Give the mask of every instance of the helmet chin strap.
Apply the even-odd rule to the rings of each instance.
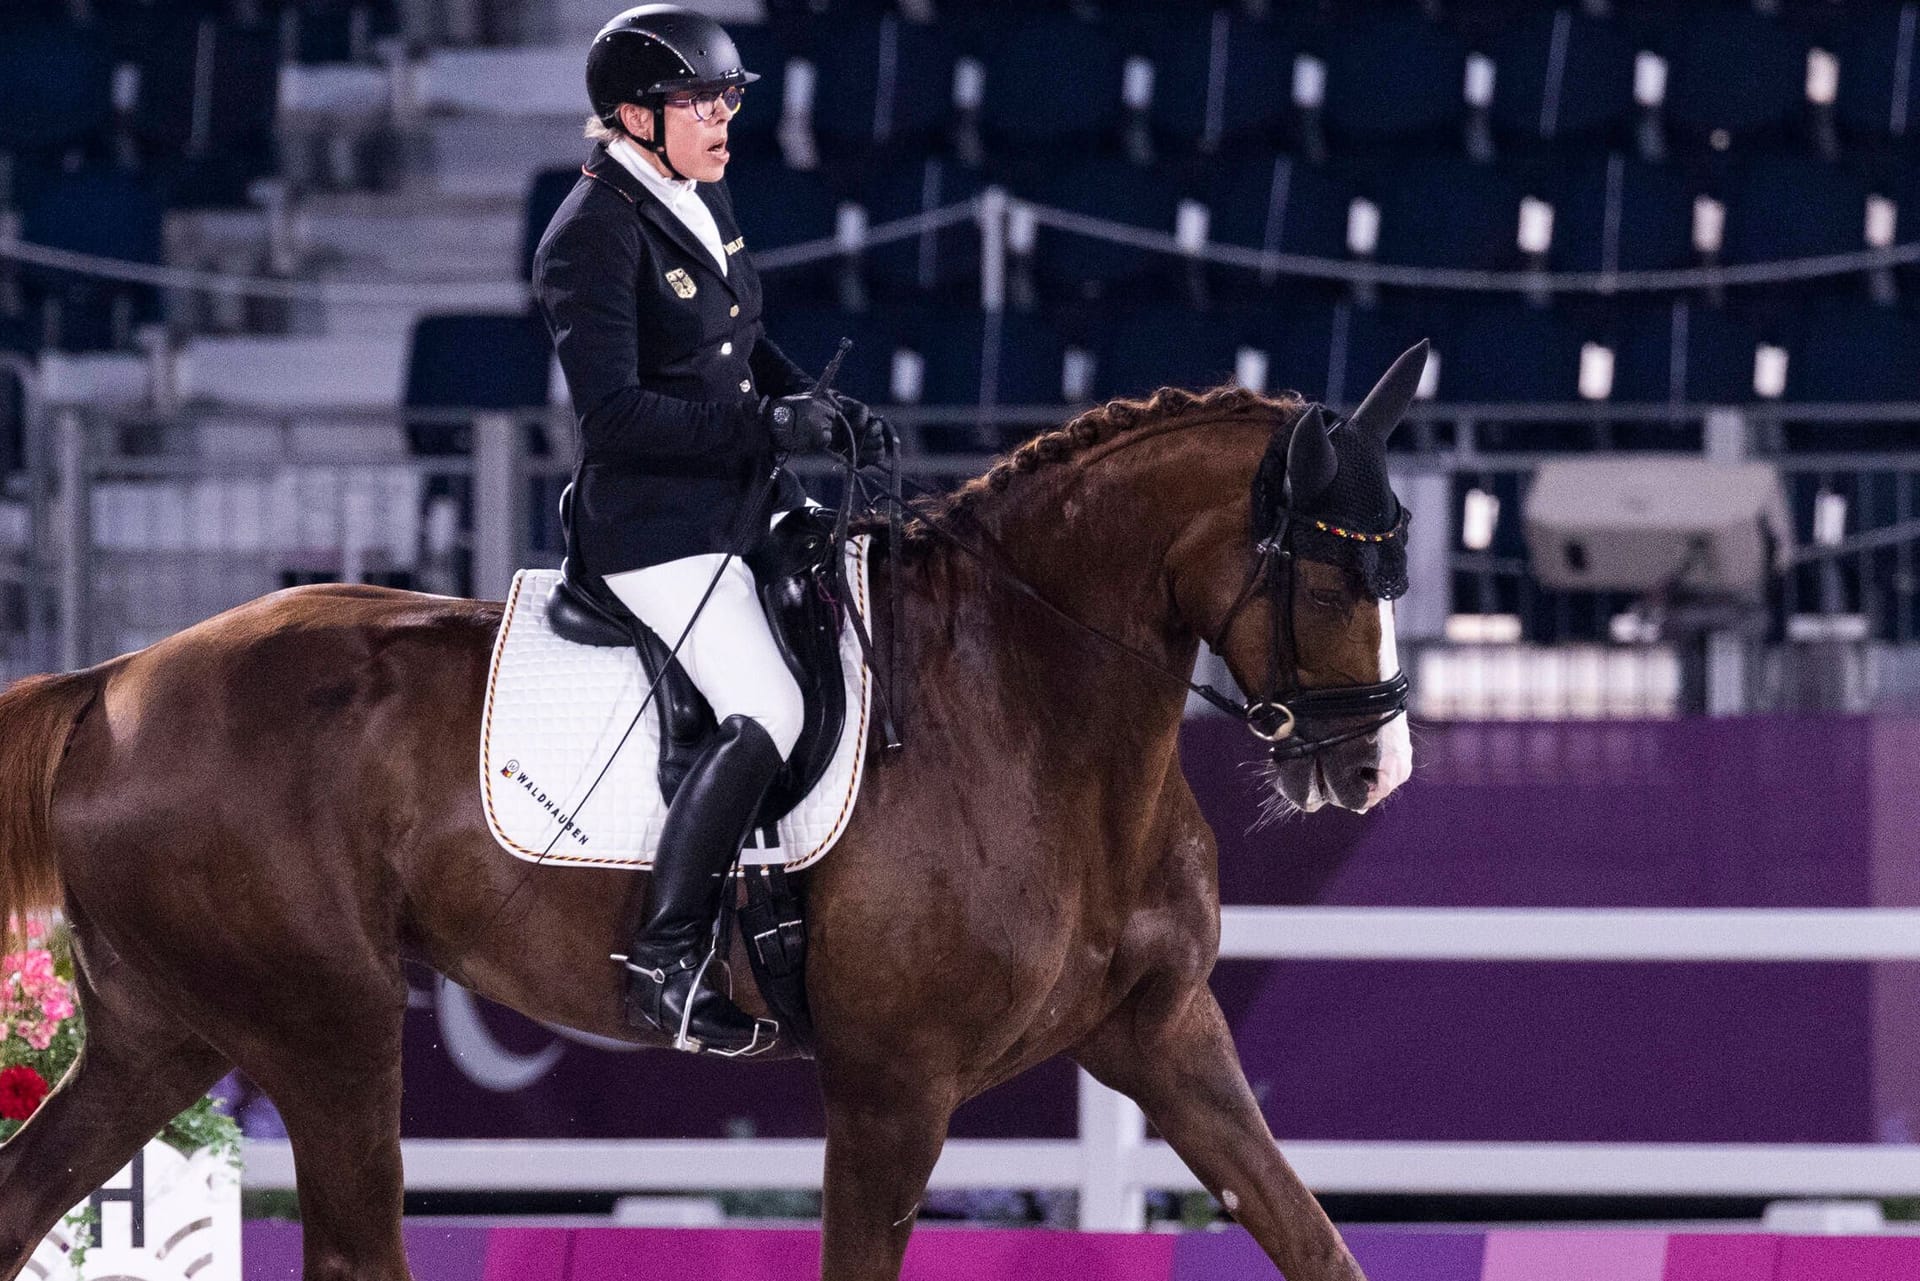
[[[644,147],[655,154],[673,177],[682,181],[689,181],[686,175],[680,172],[670,159],[666,143],[666,120],[663,100],[656,97],[651,106],[655,126],[653,139],[635,139]]]

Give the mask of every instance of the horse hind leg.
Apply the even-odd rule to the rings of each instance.
[[[1253,1237],[1289,1281],[1365,1281],[1362,1270],[1313,1195],[1280,1153],[1243,1073],[1223,1013],[1205,982],[1171,978],[1143,985],[1074,1050],[1074,1057],[1098,1080],[1133,1099],[1208,1190]]]
[[[65,1077],[18,1133],[0,1147],[0,1281],[11,1281],[21,1273],[34,1249],[69,1209],[117,1171],[170,1120],[213,1086],[231,1065],[219,1052],[163,1008],[148,985],[118,958],[102,950],[81,952],[87,963],[79,974],[78,997],[88,1027],[83,1052]]]
[[[322,963],[312,964],[301,1002],[290,1003],[283,1018],[252,1018],[253,1048],[240,1056],[240,1067],[271,1097],[284,1121],[294,1158],[302,1231],[304,1281],[406,1281],[410,1276],[401,1232],[404,1192],[400,1142],[401,1040],[406,988],[399,975],[346,964],[330,970]],[[314,990],[330,993],[325,1003],[314,1001]]]

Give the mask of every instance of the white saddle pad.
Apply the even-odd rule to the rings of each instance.
[[[501,846],[521,859],[560,866],[650,867],[667,810],[657,782],[658,719],[652,703],[634,719],[650,687],[633,648],[584,646],[558,637],[547,625],[546,602],[560,571],[523,569],[515,577],[492,656],[480,749],[481,793],[490,829]],[[842,735],[828,769],[810,793],[778,823],[749,837],[742,862],[800,868],[818,861],[840,837],[851,814],[862,774],[872,684],[851,626],[843,626],[840,643],[847,709]],[[847,544],[847,577],[863,620],[868,618],[867,537],[857,536]]]

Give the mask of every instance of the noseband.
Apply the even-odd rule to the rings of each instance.
[[[1309,689],[1298,685],[1282,690],[1283,672],[1298,674],[1298,650],[1293,607],[1295,560],[1292,512],[1281,507],[1273,532],[1256,543],[1257,558],[1220,627],[1209,641],[1210,648],[1221,654],[1226,636],[1242,610],[1263,589],[1272,604],[1265,693],[1242,703],[1205,684],[1192,687],[1206,700],[1246,724],[1251,733],[1270,744],[1270,756],[1275,762],[1304,759],[1333,746],[1373,733],[1406,710],[1411,685],[1403,671],[1375,683]],[[1349,530],[1304,516],[1321,533],[1356,542],[1382,543],[1404,537],[1408,522],[1404,507],[1392,529],[1380,535]],[[1359,721],[1343,729],[1314,733],[1325,721]]]

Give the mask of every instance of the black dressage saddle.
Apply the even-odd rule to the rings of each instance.
[[[843,607],[834,593],[832,514],[816,509],[796,509],[783,517],[756,553],[746,558],[774,640],[805,701],[805,720],[796,745],[763,802],[758,826],[769,827],[803,798],[823,774],[839,743],[847,711],[839,642]],[[635,617],[601,581],[568,556],[548,601],[548,622],[560,638],[589,646],[634,646],[656,691],[653,703],[660,731],[659,784],[664,798],[671,803],[684,776],[717,726],[712,709],[677,660],[668,662],[672,646]],[[569,484],[560,501],[563,526],[570,527],[572,488]]]

